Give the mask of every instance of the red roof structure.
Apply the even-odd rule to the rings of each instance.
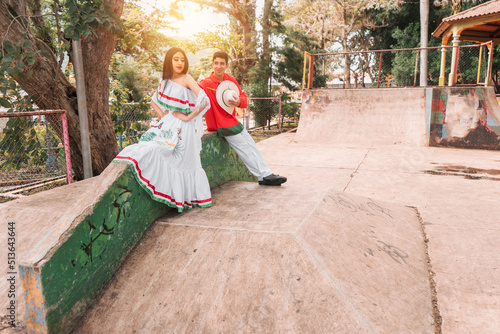
[[[492,40],[497,44],[500,44],[500,0],[493,0],[448,17],[444,18],[437,28],[432,34],[432,36],[443,39],[443,44],[446,45],[453,34],[459,35],[461,41],[469,41],[481,43]]]

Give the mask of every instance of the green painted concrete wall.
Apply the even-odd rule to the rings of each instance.
[[[117,270],[127,253],[154,221],[172,209],[158,202],[152,200],[136,181],[129,166],[105,193],[94,207],[92,213],[84,217],[72,231],[66,231],[72,234],[41,267],[35,265],[20,268],[21,276],[27,299],[26,320],[28,332],[35,333],[68,333],[85,310],[93,301],[98,292]],[[201,154],[201,160],[212,188],[231,180],[256,182],[257,180],[247,169],[225,140],[212,134],[203,136],[203,148]]]

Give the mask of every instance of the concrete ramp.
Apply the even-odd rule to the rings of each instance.
[[[300,121],[295,140],[301,143],[307,142],[325,145],[360,145],[367,147],[377,144],[387,145],[402,144],[413,146],[427,146],[426,105],[426,88],[402,88],[394,89],[388,88],[386,89],[326,89],[303,91]]]
[[[500,150],[500,109],[492,87],[418,87],[412,88],[357,89],[320,89],[304,91],[299,126],[294,140],[300,143],[313,145],[367,147],[399,144],[415,147],[433,146]]]
[[[211,208],[166,216],[157,221],[127,259],[100,300],[95,303],[83,323],[79,324],[77,333],[375,333],[434,333],[426,254],[419,218],[413,209],[399,205],[379,202],[369,198],[330,191],[320,195],[312,193],[301,201],[299,187],[291,183],[288,190],[278,187],[259,187],[256,183],[229,182],[212,193],[217,203]],[[284,201],[289,204],[279,209]]]
[[[101,175],[87,180],[6,203],[0,204],[0,219],[5,225],[5,233],[0,233],[0,241],[7,246],[0,249],[0,255],[5,259],[10,258],[8,277],[0,282],[0,305],[3,310],[0,314],[0,330],[5,319],[16,326],[16,330],[9,328],[9,332],[24,330],[29,333],[69,333],[79,318],[93,302],[100,289],[112,276],[130,249],[154,221],[169,211],[169,207],[153,200],[135,179],[127,165],[112,162]],[[255,177],[249,173],[227,142],[211,133],[204,136],[201,160],[212,188],[231,180],[256,181]]]

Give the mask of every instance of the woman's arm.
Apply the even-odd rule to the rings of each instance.
[[[182,113],[177,111],[173,111],[172,114],[175,117],[187,122],[195,117],[199,114],[207,107],[208,103],[208,96],[201,101],[201,103],[188,115],[186,115]],[[186,76],[183,83],[188,88],[194,92],[196,96],[198,96],[200,92],[201,89],[196,82],[190,75],[186,75]]]
[[[164,115],[168,114],[168,111],[164,112],[166,113],[162,112],[162,110],[155,104],[157,103],[151,102],[151,105],[155,113],[158,115],[159,119],[160,120]]]
[[[172,116],[173,116],[186,122],[189,121],[195,117],[207,107],[208,103],[206,98],[204,99],[203,99],[201,103],[188,115],[178,111],[172,111]]]
[[[200,89],[199,85],[196,82],[190,75],[186,75],[185,82],[185,86],[194,92],[196,96],[198,96]]]

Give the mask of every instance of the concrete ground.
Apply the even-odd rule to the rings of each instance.
[[[498,255],[500,251],[500,205],[500,151],[492,151],[425,147],[425,94],[410,94],[403,89],[384,95],[375,90],[371,96],[354,92],[309,92],[302,109],[299,133],[282,134],[256,144],[274,172],[288,177],[288,182],[280,187],[264,187],[254,183],[230,182],[212,191],[214,207],[170,214],[158,220],[129,255],[80,324],[77,333],[438,333],[498,333],[500,326],[500,273]],[[16,221],[18,257],[25,256],[50,227],[51,213],[71,198],[62,190],[56,190],[53,201],[41,194],[0,205],[0,222]],[[0,306],[6,305],[8,285],[4,279],[0,283]],[[351,94],[345,109],[339,108],[336,95]],[[40,221],[39,225],[27,224],[15,215],[29,215]],[[91,180],[70,187],[76,197],[80,187],[93,186]],[[346,124],[336,133],[331,136],[331,124]],[[7,247],[0,249],[0,257],[7,258]],[[0,242],[6,243],[6,234],[2,232]],[[24,310],[20,300],[18,310]],[[16,333],[10,329],[1,333]]]
[[[231,182],[213,191],[214,208],[196,209],[181,215],[175,214],[160,219],[131,254],[79,328],[78,333],[122,332],[127,328],[133,332],[268,333],[386,333],[390,332],[497,333],[500,326],[500,275],[498,258],[500,234],[498,200],[500,193],[500,152],[400,146],[327,146],[296,142],[294,133],[280,135],[259,143],[258,147],[274,172],[288,177],[288,182],[281,187],[265,187],[249,183]],[[409,275],[392,260],[383,265],[397,277],[390,281],[387,276],[373,286],[362,282],[373,282],[356,265],[360,259],[354,252],[339,253],[336,244],[355,251],[360,245],[345,242],[346,236],[366,233],[352,220],[352,234],[334,235],[329,239],[332,246],[307,247],[306,238],[295,235],[296,243],[282,233],[308,223],[323,198],[330,193],[342,193],[351,198],[363,196],[385,203],[405,221],[414,221],[414,217],[398,207],[402,205],[417,208],[427,240],[432,274],[422,273],[421,266]],[[412,274],[435,283],[435,297],[431,287],[425,293],[418,289],[429,283],[411,281]],[[412,309],[404,301],[407,296],[416,297],[420,292],[425,300]],[[374,308],[361,296],[379,300],[384,307]],[[323,219],[338,216],[339,211],[323,211]],[[422,251],[408,240],[407,248],[418,254]],[[302,252],[310,252],[315,264],[303,259]],[[330,283],[324,284],[325,272],[332,274]],[[260,237],[251,236],[248,231],[261,231]],[[348,231],[349,220],[339,219]],[[430,315],[431,298],[437,305]],[[321,240],[321,231],[316,228],[316,239]],[[431,316],[437,318],[437,330],[432,323]],[[392,292],[406,285],[406,291]],[[301,281],[309,283],[301,287],[297,284]],[[415,233],[413,239],[423,243]]]

